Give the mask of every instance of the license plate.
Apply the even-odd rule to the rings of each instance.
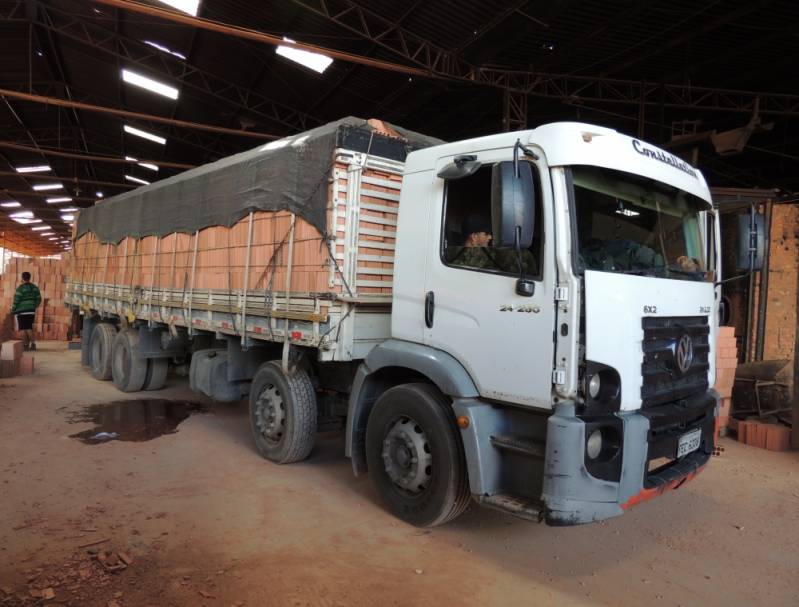
[[[701,441],[701,429],[697,429],[681,436],[678,441],[676,458],[680,458],[698,449]]]

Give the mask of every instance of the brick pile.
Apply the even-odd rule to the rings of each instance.
[[[717,434],[722,436],[726,435],[730,420],[732,400],[732,392],[738,360],[736,340],[734,332],[736,328],[729,326],[719,327],[716,354],[716,379],[714,387],[721,397],[721,404],[719,414],[716,423]]]
[[[24,270],[32,274],[32,282],[39,287],[43,301],[37,310],[34,331],[37,340],[66,340],[71,320],[71,312],[64,306],[65,278],[67,271],[67,264],[66,260],[35,258],[22,258],[16,257],[8,260],[3,272],[0,276],[0,341],[9,340],[17,335],[14,317],[11,312],[15,291],[21,280],[20,275]]]
[[[787,451],[790,447],[790,439],[791,429],[784,425],[776,423],[768,423],[757,420],[743,420],[738,422],[738,441],[748,445],[773,451]]]
[[[31,375],[34,371],[34,358],[32,354],[23,352],[22,342],[17,340],[10,340],[0,343],[0,378],[8,378],[20,375]]]

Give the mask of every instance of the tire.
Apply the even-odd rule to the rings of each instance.
[[[375,487],[390,511],[401,519],[416,526],[431,527],[449,522],[461,514],[469,504],[470,495],[463,447],[450,406],[445,397],[432,385],[421,383],[399,385],[388,390],[379,397],[368,419],[366,438],[366,454],[369,473]]]
[[[92,375],[96,380],[106,381],[112,379],[112,359],[113,345],[117,332],[115,327],[109,323],[104,322],[97,325],[91,334],[89,347],[90,369]]]
[[[147,360],[147,371],[144,384],[142,389],[149,391],[162,389],[166,383],[169,367],[169,359],[165,358],[153,358]]]
[[[114,341],[112,359],[112,377],[114,384],[121,392],[136,392],[142,390],[147,376],[148,363],[147,359],[138,357],[138,332],[130,329],[118,332]]]
[[[263,457],[273,462],[281,464],[296,462],[305,459],[310,453],[314,443],[317,421],[316,395],[308,373],[302,368],[296,367],[290,375],[284,374],[279,361],[271,361],[261,365],[254,376],[250,391],[249,400],[250,424],[257,449]]]

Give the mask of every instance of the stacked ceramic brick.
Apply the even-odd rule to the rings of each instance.
[[[731,412],[732,392],[737,364],[738,365],[736,340],[733,327],[723,326],[719,328],[716,352],[716,380],[714,388],[719,394],[722,400],[716,426],[718,434],[725,435],[729,424]]]
[[[34,369],[34,358],[32,354],[28,353],[23,353],[22,341],[4,341],[0,346],[0,378],[8,378],[20,375],[28,375],[33,373]]]
[[[101,243],[93,233],[86,233],[76,241],[70,279],[82,283],[114,284],[129,287],[174,289],[182,292],[207,289],[234,293],[244,289],[249,219],[246,215],[231,227],[213,225],[194,234],[175,233],[160,237],[126,238],[115,244]],[[293,294],[308,295],[345,291],[330,254],[337,254],[339,269],[343,268],[343,228],[347,219],[334,213],[332,201],[328,213],[328,232],[337,238],[332,252],[321,232],[298,215],[295,223],[289,291]],[[287,286],[291,215],[288,211],[254,213],[247,289],[256,292],[284,292]],[[377,275],[388,276],[385,287],[349,287],[360,293],[391,295],[391,274],[393,267],[393,251],[396,213],[360,209],[359,228],[379,229],[384,235],[362,234],[358,239],[358,254],[369,257],[357,265],[359,269],[367,269],[367,273],[357,274],[357,280],[375,280],[369,269],[382,271]],[[399,183],[400,176],[368,168],[363,175]],[[362,202],[378,202],[385,207],[395,209],[399,203],[363,195]],[[370,184],[370,190],[396,194],[396,190]],[[373,242],[377,245],[388,245],[390,249],[368,246]],[[195,245],[197,252],[193,272],[192,267]],[[390,222],[375,223],[374,218]],[[380,255],[381,261],[370,261]]]
[[[67,262],[63,260],[34,258],[12,258],[6,265],[3,273],[0,277],[0,340],[8,340],[15,336],[15,322],[11,310],[15,292],[20,282],[20,274],[25,271],[31,272],[33,282],[39,287],[42,297],[42,302],[37,311],[34,329],[37,340],[66,340],[72,314],[64,305],[65,281]]]
[[[767,423],[756,420],[738,421],[738,441],[748,445],[774,451],[787,451],[790,447],[790,437],[791,429],[786,426],[775,423]]]

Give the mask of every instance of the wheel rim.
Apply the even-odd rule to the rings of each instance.
[[[422,427],[413,419],[409,417],[402,417],[392,424],[383,441],[382,457],[387,475],[392,482],[399,488],[412,495],[417,495],[423,492],[429,485],[432,469],[432,456],[429,441]]]
[[[269,442],[276,443],[280,441],[284,434],[286,417],[285,412],[285,404],[277,387],[272,384],[267,384],[261,391],[256,402],[256,409],[255,414],[257,427],[262,436]]]

